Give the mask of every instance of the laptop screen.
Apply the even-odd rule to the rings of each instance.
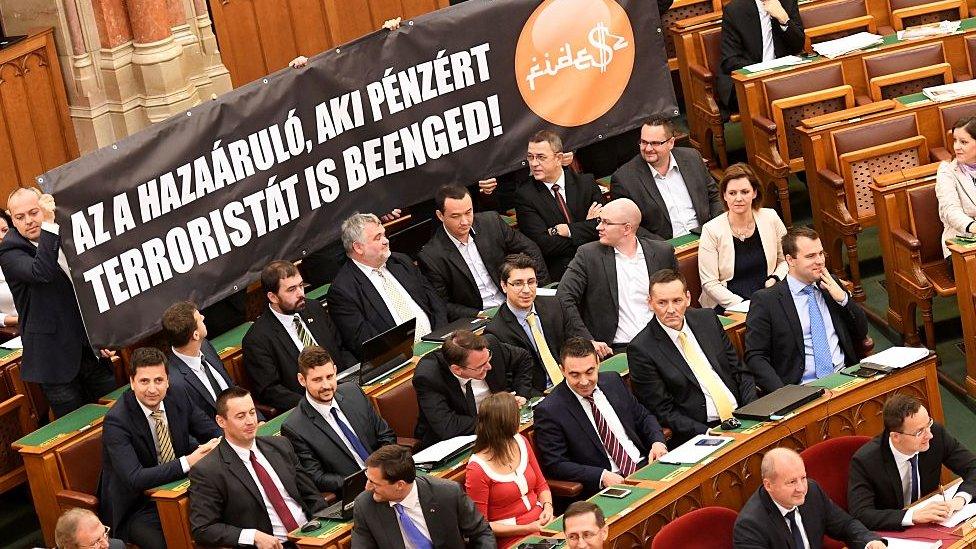
[[[364,342],[362,351],[363,355],[360,372],[361,382],[367,382],[382,376],[404,363],[412,359],[416,320],[415,317]]]

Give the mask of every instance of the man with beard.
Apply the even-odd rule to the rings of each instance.
[[[323,306],[316,300],[306,301],[302,277],[295,265],[288,261],[276,260],[268,264],[261,272],[261,283],[269,303],[268,309],[253,324],[243,338],[244,367],[251,378],[259,402],[281,411],[289,410],[298,403],[305,391],[298,381],[298,355],[306,346],[317,345],[326,349],[340,371],[356,363],[354,356],[342,347],[339,333]]]

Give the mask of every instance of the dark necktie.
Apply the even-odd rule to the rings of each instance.
[[[910,458],[911,472],[910,488],[911,492],[911,502],[918,501],[920,494],[918,483],[918,454],[916,454]]]
[[[465,394],[466,402],[470,415],[475,416],[477,415],[477,407],[472,385],[472,380],[468,380],[465,384]]]
[[[258,461],[254,452],[250,450],[250,462],[260,483],[265,494],[288,533],[298,528],[299,526],[287,505],[282,495],[274,483],[269,473]]]
[[[560,187],[558,184],[553,184],[551,187],[558,205],[566,220],[567,225],[568,224],[572,223],[571,217],[566,204],[561,194],[559,193]]]
[[[216,398],[222,391],[221,387],[219,383],[213,374],[210,366],[206,359],[201,356],[201,365],[210,385],[213,390],[214,398]]]
[[[338,414],[338,410],[336,406],[331,406],[331,414],[345,437],[349,442],[362,461],[365,461],[369,455],[369,451],[365,447],[363,443],[348,424],[342,420]]]
[[[613,461],[617,466],[622,476],[626,477],[633,473],[636,469],[636,464],[627,454],[622,445],[610,429],[605,419],[600,412],[592,395],[584,398],[590,404],[592,413],[597,429],[599,436]]]
[[[795,549],[805,549],[802,535],[798,524],[795,519],[795,515],[797,512],[797,508],[785,514],[791,531]]]

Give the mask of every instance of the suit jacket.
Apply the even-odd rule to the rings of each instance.
[[[184,391],[194,407],[204,411],[210,419],[216,416],[216,404],[215,399],[204,384],[183,360],[174,354],[169,353],[167,362],[170,386],[169,391],[179,390]],[[227,372],[220,358],[218,353],[209,340],[205,339],[201,347],[202,355],[217,374],[230,387],[234,387],[235,383]]]
[[[719,216],[706,223],[703,227],[698,249],[698,266],[702,289],[699,301],[702,307],[712,308],[718,305],[727,308],[750,298],[752,296],[739,296],[727,289],[727,284],[735,275],[735,240],[726,213]],[[775,274],[781,281],[786,275],[788,268],[782,249],[781,241],[786,232],[785,225],[773,209],[763,208],[755,212],[756,229],[759,233],[766,261],[764,276]]]
[[[763,60],[762,34],[758,8],[755,0],[734,0],[723,7],[723,14],[721,45],[721,71],[716,76],[716,93],[721,104],[732,112],[738,112],[738,107],[735,103],[735,90],[730,75],[733,71]],[[776,58],[800,53],[804,47],[805,35],[803,25],[799,12],[797,0],[783,0],[781,4],[789,17],[786,30],[782,29],[778,21],[771,19],[773,42]]]
[[[300,400],[296,410],[291,413],[281,427],[281,433],[291,441],[301,466],[312,480],[318,490],[339,493],[345,477],[361,469],[355,458],[340,436],[311,404],[306,396]],[[367,399],[360,387],[353,383],[344,383],[339,385],[333,397],[353,430],[370,453],[383,446],[396,443],[396,435]]]
[[[654,413],[664,426],[670,427],[673,433],[672,444],[677,445],[707,430],[706,404],[703,391],[690,367],[669,335],[655,317],[633,340],[627,349],[632,389],[643,406]],[[756,399],[756,389],[752,374],[741,363],[735,349],[715,313],[709,309],[688,308],[685,313],[685,320],[702,349],[711,367],[734,396],[740,407]]]
[[[190,527],[194,541],[203,544],[236,547],[242,530],[255,529],[268,534],[272,534],[272,526],[265,504],[258,487],[240,458],[226,440],[222,440],[215,449],[199,461],[190,471],[189,512]],[[285,437],[256,437],[255,443],[260,451],[267,459],[288,494],[300,504],[308,517],[326,507],[326,503],[308,476],[301,467],[290,442]]]
[[[786,279],[756,292],[752,296],[746,322],[747,326],[745,338],[745,361],[755,377],[757,387],[768,393],[786,384],[799,384],[805,367],[805,351],[801,323]],[[825,291],[821,290],[828,309],[845,358],[845,364],[849,366],[859,362],[856,345],[866,337],[868,326],[864,311],[851,297],[843,308]]]
[[[534,303],[547,344],[553,356],[558,362],[560,351],[565,340],[571,337],[593,338],[574,309],[564,308],[556,296],[537,296]],[[533,377],[532,386],[541,391],[545,391],[547,383],[547,375],[541,357],[530,339],[507,304],[500,305],[497,315],[489,321],[485,331],[507,344],[530,351],[534,360]]]
[[[538,245],[547,264],[550,277],[554,280],[559,279],[580,245],[597,239],[596,219],[587,220],[586,216],[591,204],[595,202],[602,204],[605,202],[603,195],[593,176],[589,174],[578,174],[570,169],[564,168],[566,204],[572,220],[569,224],[570,236],[550,235],[548,229],[559,224],[565,224],[566,220],[551,192],[551,186],[534,180],[523,184],[517,189],[516,200],[516,211],[520,230]]]
[[[279,411],[284,411],[296,406],[305,391],[297,381],[299,351],[288,332],[270,309],[265,309],[264,313],[249,328],[242,341],[244,367],[252,381],[256,398],[260,403],[274,407]],[[316,300],[308,299],[301,314],[303,321],[317,343],[328,351],[340,372],[358,361],[341,343],[339,331],[324,307]]]
[[[396,325],[394,319],[382,298],[369,279],[351,259],[341,267],[327,294],[330,315],[340,331],[344,345],[354,351],[361,360],[361,349],[364,342]],[[392,253],[386,264],[387,268],[427,315],[434,330],[447,322],[447,311],[445,303],[408,256],[398,253]]]
[[[610,470],[611,466],[605,447],[575,394],[566,383],[560,383],[534,410],[534,439],[541,467],[548,478],[582,483],[584,487],[582,497],[587,497],[600,489],[600,479],[604,470]],[[618,374],[611,372],[599,373],[598,386],[613,407],[628,436],[638,449],[642,458],[646,458],[653,442],[665,442],[662,430],[654,415],[642,406],[628,389]]]
[[[419,405],[419,416],[415,431],[415,438],[419,439],[423,448],[437,442],[458,436],[474,434],[477,415],[469,410],[465,394],[456,378],[450,370],[441,348],[424,355],[417,366],[412,381]],[[491,392],[514,391],[517,395],[529,398],[540,393],[532,387],[534,365],[531,355],[525,349],[503,343],[491,335],[486,335],[491,358],[491,368],[484,378]]]
[[[938,201],[939,211],[939,217],[944,227],[941,240],[944,257],[949,257],[950,253],[944,241],[966,233],[969,226],[976,217],[976,191],[973,187],[973,178],[962,172],[958,166],[957,159],[952,161],[940,163],[937,173],[935,189]]]
[[[99,489],[100,515],[121,539],[128,540],[128,521],[134,513],[153,503],[144,491],[185,477],[179,458],[193,452],[200,444],[220,435],[221,431],[210,417],[190,403],[184,391],[168,391],[163,403],[172,445],[176,459],[160,465],[150,426],[133,392],[127,390],[105,416],[102,431],[103,456]]]
[[[80,367],[82,353],[93,353],[83,323],[72,284],[68,276],[57,263],[61,237],[43,229],[36,247],[12,227],[0,244],[0,267],[10,288],[18,314],[23,345],[23,356],[21,360],[21,376],[24,381],[39,383],[68,383],[75,379]]]
[[[452,549],[465,547],[469,549],[495,549],[496,540],[488,523],[469,498],[464,493],[461,485],[456,482],[427,476],[418,476],[414,480],[434,549]],[[357,496],[354,508],[354,525],[352,535],[352,546],[361,549],[379,548],[388,549],[403,549],[404,545],[395,510],[386,502],[376,502],[368,490]]]
[[[611,177],[611,199],[628,198],[635,202],[642,212],[641,226],[651,233],[665,240],[674,237],[667,205],[647,162],[639,154],[614,172]],[[692,148],[675,147],[671,152],[690,196],[700,226],[704,224],[724,211],[724,206],[715,181],[705,165],[700,154]]]
[[[619,320],[619,307],[618,284],[614,248],[597,242],[591,242],[580,247],[559,283],[557,294],[565,308],[577,310],[593,339],[610,344],[614,342]],[[649,275],[663,268],[679,269],[673,246],[669,243],[638,236],[638,242],[642,249]]]
[[[870,528],[884,531],[903,530],[901,523],[905,513],[901,479],[889,442],[889,431],[884,431],[859,449],[852,458],[849,473],[848,508],[853,516]],[[918,461],[920,484],[920,495],[924,496],[939,488],[943,464],[964,480],[958,490],[976,497],[976,456],[962,445],[937,422],[932,427],[933,438],[927,451],[919,453]]]
[[[446,302],[449,320],[474,317],[485,308],[477,285],[469,268],[461,254],[445,230],[441,228],[435,229],[430,241],[418,253],[418,265],[436,291]],[[499,286],[501,265],[507,255],[521,252],[532,256],[536,261],[536,274],[541,286],[549,283],[548,271],[538,246],[526,236],[507,225],[496,212],[483,212],[475,214],[471,233],[485,267],[495,285]]]
[[[803,524],[811,549],[821,549],[824,534],[844,542],[852,549],[861,549],[869,542],[882,539],[831,501],[814,480],[807,478],[808,490],[804,503],[798,507]],[[733,542],[736,549],[796,549],[787,522],[764,487],[761,487],[753,494],[739,513],[733,532]]]

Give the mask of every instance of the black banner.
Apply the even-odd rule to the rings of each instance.
[[[318,55],[304,69],[284,69],[38,177],[43,189],[56,195],[63,245],[91,341],[96,347],[121,347],[157,329],[162,311],[176,300],[192,299],[204,307],[248,285],[271,258],[297,259],[338,237],[340,221],[355,211],[383,212],[429,199],[438,186],[451,181],[467,184],[523,166],[527,140],[538,129],[555,129],[571,150],[638,126],[646,116],[677,114],[657,8],[646,0],[472,0],[407,21],[396,31],[383,30]]]

